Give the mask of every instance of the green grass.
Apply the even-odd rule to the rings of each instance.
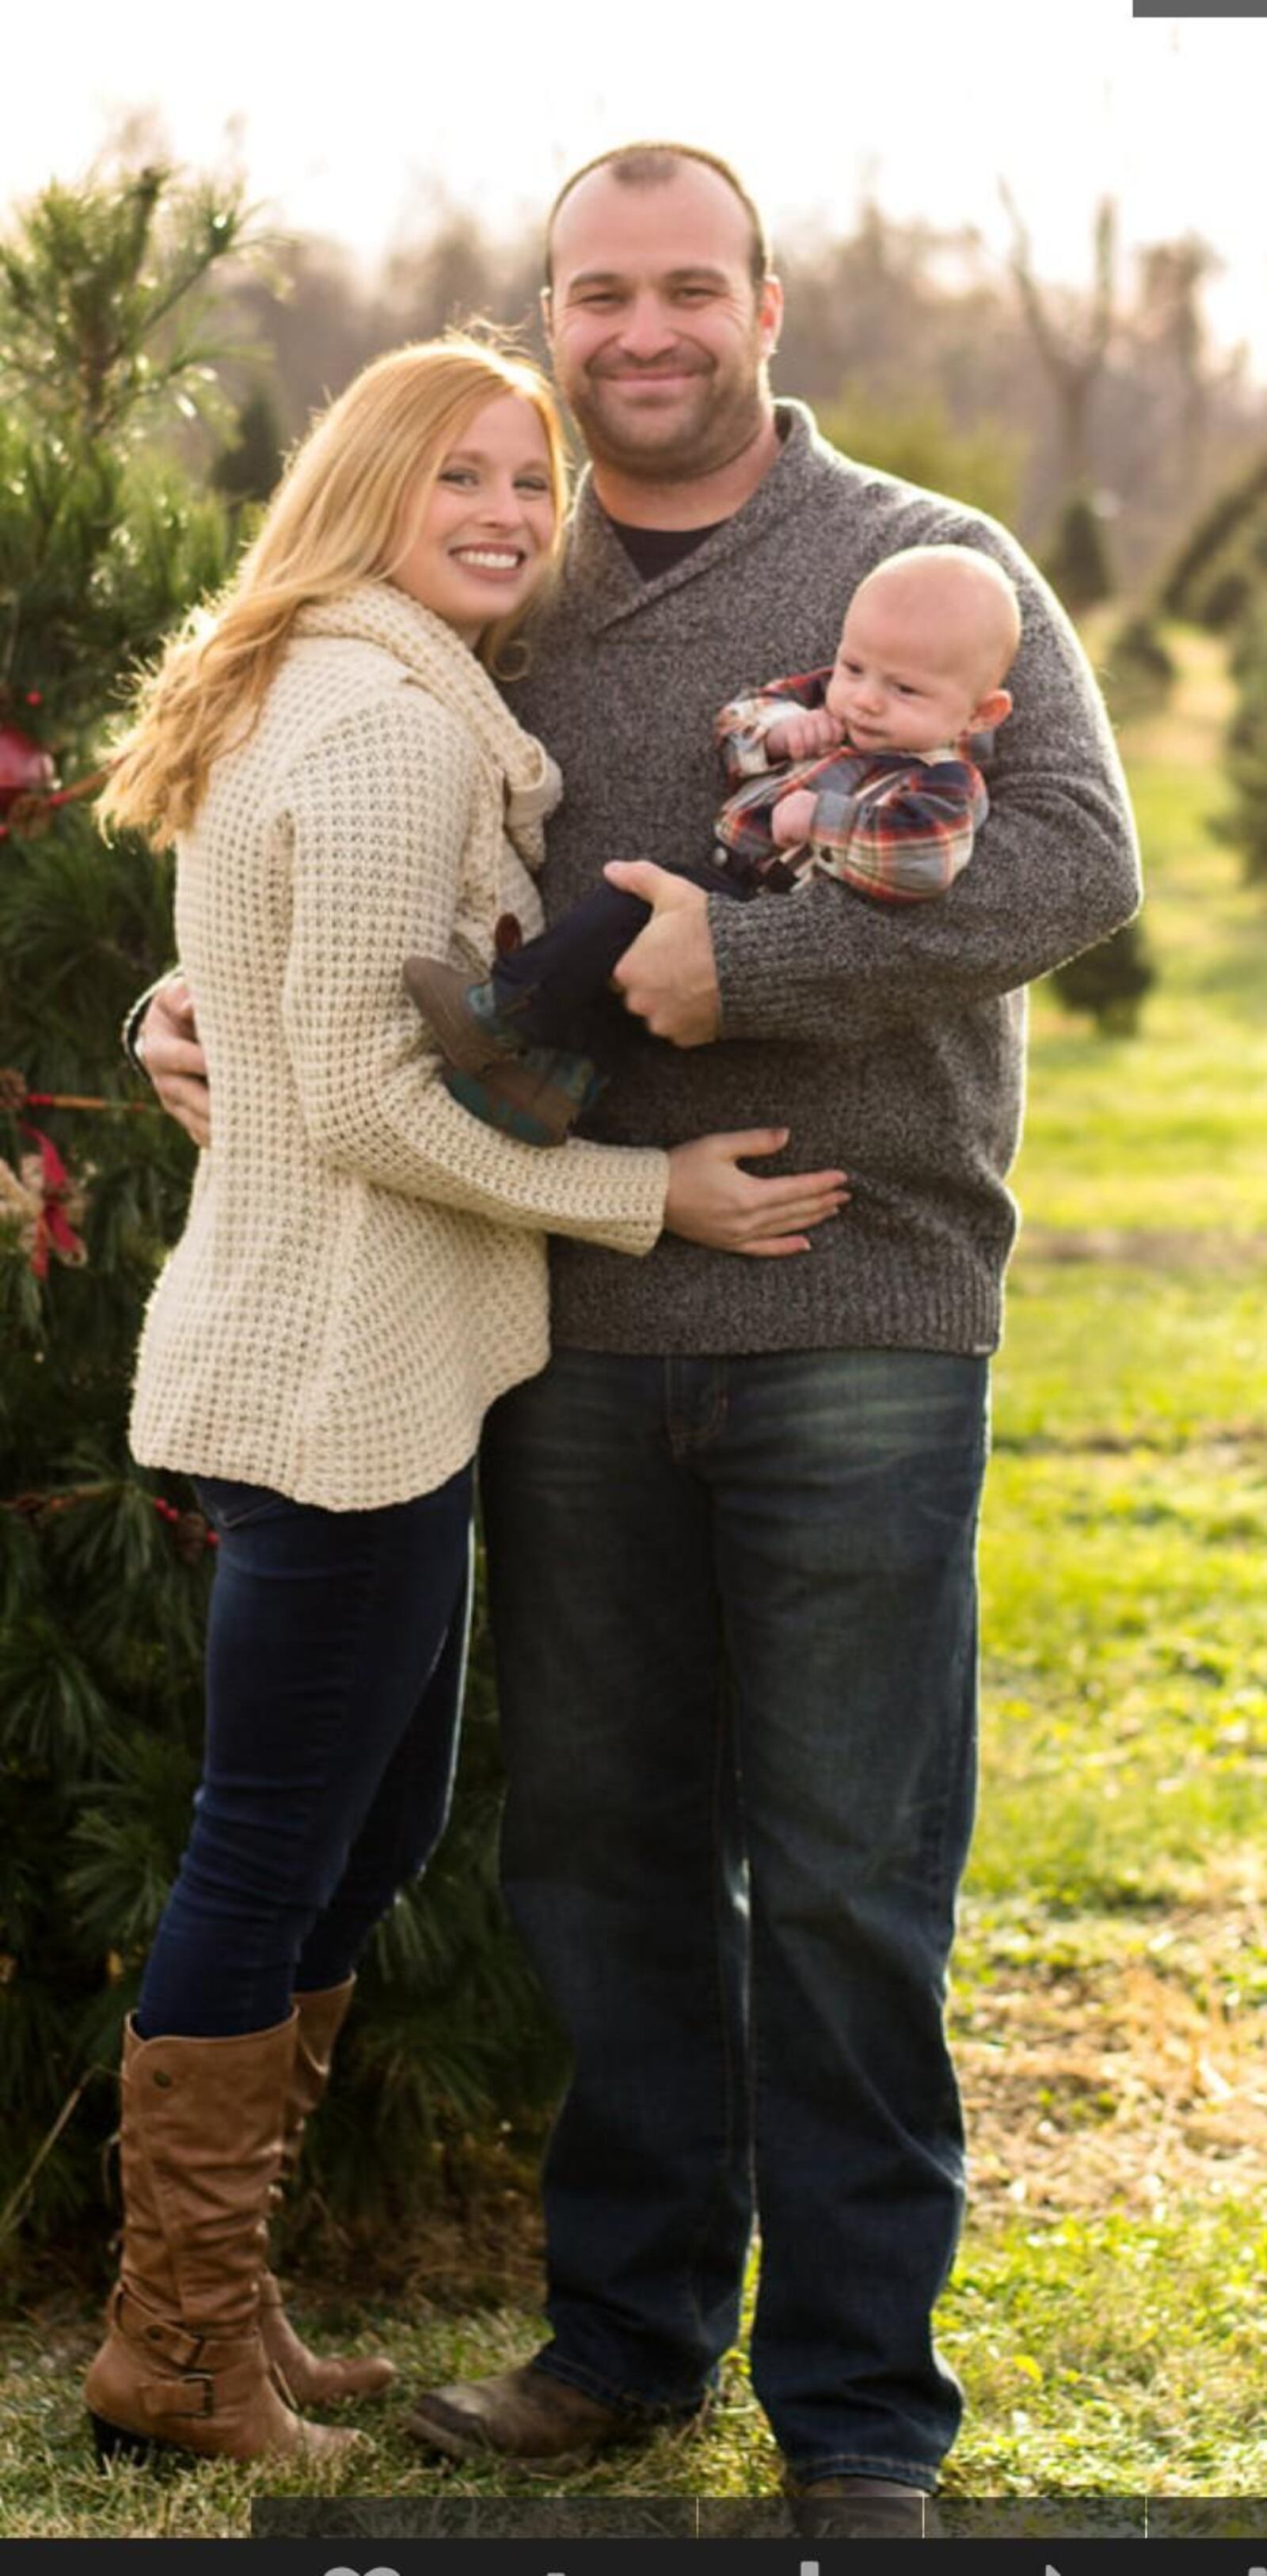
[[[942,2322],[942,2343],[965,2383],[969,2405],[949,2484],[964,2493],[1050,2492],[1262,2494],[1267,2491],[1267,2439],[1261,2404],[1261,2299],[1267,2248],[1261,2205],[1197,2205],[1142,2220],[1110,2209],[1092,2223],[1067,2216],[1041,2228],[1021,2221],[965,2248]]]
[[[1031,1257],[1022,1243],[1008,1298],[1006,1338],[994,1373],[994,1431],[998,1450],[1145,1445],[1174,1452],[1195,1444],[1267,1453],[1267,1338],[1263,1330],[1263,1280],[1267,1272],[1267,1238],[1262,1259],[1247,1268],[1167,1269],[1129,1261],[1049,1261]]]
[[[1187,637],[1181,701],[1127,743],[1149,875],[1149,930],[1163,975],[1135,1041],[1102,1041],[1036,995],[1027,1137],[1017,1184],[1026,1214],[996,1382],[995,1435],[982,1553],[986,1645],[981,1818],[965,1899],[952,2009],[977,2168],[972,2215],[939,2330],[969,2403],[946,2479],[955,2493],[1267,2492],[1260,2315],[1267,2286],[1267,1916],[1262,1819],[1267,1808],[1267,1332],[1267,895],[1242,888],[1234,855],[1210,836],[1224,679],[1212,648]],[[99,2479],[87,2464],[76,2386],[92,2322],[56,2302],[0,2339],[0,2534],[245,2533],[251,2495],[313,2486],[302,2470],[213,2466]],[[376,2446],[330,2482],[357,2493],[774,2494],[780,2465],[737,2352],[708,2427],[564,2478],[437,2465],[408,2443],[399,2401],[359,2415]],[[410,2306],[320,2319],[384,2335],[408,2389],[501,2365],[532,2350],[540,2321],[522,2305],[448,2314],[421,2294]]]

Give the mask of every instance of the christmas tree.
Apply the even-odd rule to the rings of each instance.
[[[39,196],[0,248],[0,1187],[0,1302],[5,1338],[0,1454],[0,2257],[21,2219],[39,2239],[100,2204],[100,2145],[114,2124],[118,2039],[187,1829],[202,1732],[201,1645],[213,1540],[182,1481],[137,1470],[126,1448],[129,1381],[141,1309],[163,1250],[180,1228],[193,1158],[185,1138],[122,1063],[118,1028],[127,1006],[171,956],[171,868],[130,837],[102,841],[91,803],[131,679],[183,614],[224,580],[233,543],[223,501],[197,489],[177,450],[214,388],[204,328],[209,288],[244,243],[245,213],[236,195],[150,169]],[[526,2096],[541,2053],[535,2006],[497,1910],[492,1869],[498,1781],[491,1691],[480,1647],[459,1819],[426,1896],[404,1899],[378,1937],[327,2153],[334,2205],[374,2190],[375,2164],[395,2163],[408,2202],[427,2167],[417,2150],[428,2123],[477,2123]]]

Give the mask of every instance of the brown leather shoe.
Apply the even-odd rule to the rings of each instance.
[[[280,2284],[270,2269],[261,2278],[259,2332],[269,2360],[280,2373],[296,2406],[316,2406],[384,2392],[395,2379],[395,2366],[385,2355],[318,2355],[298,2335],[286,2311]],[[295,1994],[296,2039],[293,2069],[283,2108],[282,2151],[278,2172],[270,2191],[270,2204],[275,2210],[297,2167],[306,2124],[319,2108],[327,2088],[335,2045],[351,2004],[356,1980],[351,1976],[335,1987]]]
[[[937,2521],[931,2498],[922,2491],[896,2481],[842,2476],[804,2483],[792,2489],[792,2520],[800,2538],[807,2541],[846,2539],[917,2539],[936,2535]]]
[[[619,2444],[648,2443],[660,2428],[655,2422],[601,2402],[529,2364],[474,2382],[457,2382],[424,2394],[406,2421],[406,2430],[426,2447],[458,2458],[479,2458],[491,2454],[526,2462],[548,2460],[558,2467],[581,2466],[599,2450]]]
[[[413,954],[404,960],[403,978],[411,1000],[430,1027],[445,1061],[462,1071],[479,1074],[499,1062],[507,1052],[505,1043],[478,1017],[471,1004],[472,975],[438,959]]]
[[[477,1008],[482,993],[491,996],[491,988],[472,986],[469,975],[441,960],[412,955],[404,960],[403,977],[411,999],[431,1030],[444,1064],[446,1086],[459,1104],[481,1121],[538,1148],[562,1146],[582,1112],[605,1086],[591,1061],[567,1049],[516,1043],[505,1017],[490,1022]]]

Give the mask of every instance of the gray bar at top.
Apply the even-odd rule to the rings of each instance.
[[[1192,19],[1223,18],[1267,18],[1267,6],[1238,5],[1238,0],[1132,0],[1132,16],[1137,19],[1170,18]]]

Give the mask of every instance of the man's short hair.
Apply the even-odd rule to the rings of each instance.
[[[714,171],[731,190],[744,210],[751,232],[749,263],[753,284],[759,288],[770,271],[772,252],[766,224],[756,204],[729,161],[702,148],[673,141],[640,141],[612,148],[592,158],[568,176],[558,190],[547,215],[545,229],[545,274],[547,286],[552,285],[551,241],[554,224],[561,207],[579,183],[597,169],[609,169],[618,182],[629,187],[646,187],[669,182],[680,162],[693,162]]]

